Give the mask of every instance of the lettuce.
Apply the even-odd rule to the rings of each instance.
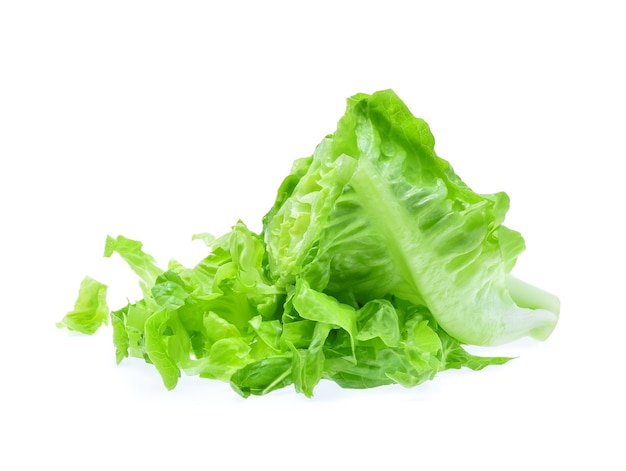
[[[79,332],[85,334],[90,335],[96,332],[102,324],[106,324],[108,320],[109,310],[106,300],[107,286],[89,277],[84,277],[81,283],[78,296],[73,310],[67,313],[61,321],[57,323],[57,327]]]
[[[467,352],[462,345],[497,345],[528,336],[544,341],[556,326],[559,310],[558,298],[509,275],[525,244],[520,234],[502,225],[510,201],[505,193],[475,194],[434,151],[434,139],[426,122],[414,117],[392,90],[386,90],[369,95],[357,94],[348,100],[347,110],[333,134],[322,140],[311,157],[297,160],[278,190],[275,203],[263,219],[262,234],[251,232],[241,220],[219,239],[204,233],[193,237],[208,244],[210,253],[192,269],[172,260],[164,270],[133,239],[106,237],[105,256],[119,255],[139,277],[144,298],[110,313],[117,363],[134,356],[154,365],[168,390],[175,387],[182,373],[229,382],[241,396],[261,395],[289,385],[310,398],[321,379],[329,379],[346,388],[367,388],[396,383],[410,388],[435,377],[440,371],[465,367],[475,370],[508,362],[510,357],[478,357]],[[86,278],[74,310],[58,325],[90,334],[107,321],[106,286]]]
[[[520,234],[501,225],[510,202],[506,194],[481,195],[474,193],[434,151],[434,139],[427,124],[412,115],[402,101],[391,90],[371,95],[357,95],[349,100],[346,114],[339,123],[336,133],[322,142],[311,159],[299,162],[283,185],[276,203],[263,221],[270,273],[279,286],[288,285],[303,277],[315,288],[356,304],[390,294],[428,307],[436,320],[447,332],[464,343],[479,345],[497,345],[528,336],[543,340],[551,333],[557,321],[559,308],[557,298],[508,275],[525,244]]]

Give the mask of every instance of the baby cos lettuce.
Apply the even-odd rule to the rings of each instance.
[[[265,219],[264,231],[270,272],[280,287],[304,277],[315,289],[331,294],[349,304],[358,304],[389,295],[428,307],[438,324],[461,342],[476,345],[497,345],[528,335],[544,340],[553,329],[558,317],[558,299],[508,275],[524,245],[521,235],[501,225],[510,202],[506,194],[479,195],[470,190],[453,171],[449,164],[435,154],[433,136],[424,120],[415,118],[391,90],[371,95],[358,95],[348,100],[348,108],[335,133],[320,144],[312,158],[297,162],[280,191],[278,201]]]
[[[167,388],[174,388],[181,373],[228,381],[241,396],[258,395],[293,384],[296,390],[310,397],[321,378],[331,379],[346,388],[366,388],[395,383],[410,387],[424,382],[445,369],[467,367],[475,370],[509,361],[501,357],[478,357],[463,350],[462,344],[491,346],[528,336],[544,341],[556,326],[559,309],[558,298],[509,275],[525,244],[520,234],[502,225],[509,202],[507,194],[478,195],[462,182],[447,162],[435,154],[433,137],[426,122],[414,117],[392,90],[386,90],[369,95],[359,94],[349,99],[347,109],[334,134],[325,138],[309,158],[297,160],[278,190],[276,202],[263,219],[263,234],[252,233],[241,221],[219,240],[200,234],[210,247],[210,254],[192,269],[171,260],[166,270],[159,268],[152,257],[143,252],[141,243],[123,237],[107,238],[105,257],[118,253],[139,276],[144,298],[110,313],[118,363],[130,355],[154,364]],[[91,334],[106,320],[106,287],[88,278],[82,285],[76,307],[59,325]]]

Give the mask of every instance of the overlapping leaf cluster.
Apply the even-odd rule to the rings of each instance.
[[[509,358],[473,356],[461,344],[492,345],[529,335],[543,340],[552,331],[558,316],[558,299],[508,275],[524,245],[520,234],[501,225],[509,202],[505,194],[479,195],[471,191],[434,152],[434,141],[426,123],[414,116],[391,90],[369,95],[357,95],[348,100],[348,108],[335,133],[323,140],[311,158],[298,160],[278,191],[277,201],[263,220],[263,234],[254,234],[240,221],[220,239],[200,234],[210,248],[208,256],[191,269],[171,260],[166,270],[160,268],[139,242],[121,237],[106,239],[105,257],[117,252],[139,276],[144,298],[110,313],[117,362],[131,355],[154,365],[167,388],[174,388],[182,373],[229,382],[241,396],[260,395],[291,385],[309,397],[323,377],[348,388],[366,388],[395,383],[411,387],[433,378],[442,369],[467,367],[475,370],[506,362]],[[74,309],[59,325],[91,334],[107,319],[106,286],[86,277]]]

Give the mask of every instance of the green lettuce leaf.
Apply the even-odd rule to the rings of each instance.
[[[144,294],[148,294],[156,279],[163,271],[157,265],[153,257],[143,251],[141,242],[121,236],[114,238],[107,236],[105,245],[104,256],[109,258],[114,253],[118,253],[128,264],[131,268],[140,278],[140,285]]]
[[[57,323],[57,327],[71,330],[90,335],[96,332],[100,326],[108,322],[109,309],[106,302],[106,298],[107,286],[89,277],[85,277],[80,284],[79,294],[72,311],[67,313],[61,321]]]
[[[279,286],[303,277],[313,288],[357,305],[390,294],[428,307],[439,324],[450,334],[464,343],[479,345],[496,345],[527,336],[544,339],[551,333],[558,319],[558,298],[511,277],[509,273],[525,244],[520,234],[501,225],[510,202],[506,194],[481,195],[473,192],[454,172],[449,164],[435,154],[433,137],[427,124],[412,115],[396,94],[389,90],[369,95],[360,94],[350,99],[345,116],[340,120],[336,133],[322,142],[306,165],[299,165],[283,186],[276,203],[264,220],[264,235],[268,250],[268,266],[272,277]]]

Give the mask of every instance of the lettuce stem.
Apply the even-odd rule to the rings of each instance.
[[[558,297],[541,289],[527,283],[511,275],[507,275],[506,280],[506,285],[513,300],[518,306],[531,309],[541,309],[549,311],[558,315],[560,308],[560,302]]]

